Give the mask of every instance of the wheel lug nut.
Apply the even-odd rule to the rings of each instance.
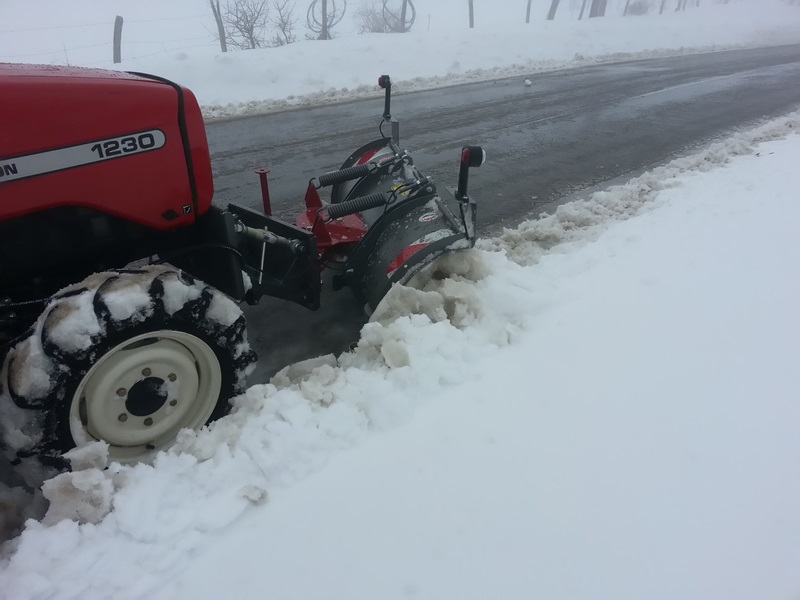
[[[149,377],[152,373],[151,369],[149,368],[144,368],[142,371],[142,375],[146,377]]]
[[[176,381],[177,377],[177,375],[173,373],[170,373],[168,376],[169,381],[173,382]]]
[[[178,400],[174,399],[169,402],[170,406],[176,406],[178,402],[176,401]]]
[[[116,392],[119,397],[122,397],[126,395],[127,393],[127,392],[126,388],[119,388]]]
[[[150,426],[153,424],[153,420],[151,417],[147,417],[146,419],[145,417],[144,424],[146,426]]]
[[[125,413],[121,413],[118,417],[118,421],[123,422],[127,421],[128,417],[129,416]]]

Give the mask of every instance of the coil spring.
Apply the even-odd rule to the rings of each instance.
[[[372,194],[352,199],[341,203],[328,205],[325,210],[331,220],[340,218],[347,215],[353,214],[377,207],[386,205],[388,201],[387,195],[382,192],[378,192]]]
[[[363,164],[335,171],[321,175],[318,179],[319,187],[325,187],[337,183],[348,181],[362,177],[370,173],[370,164]]]

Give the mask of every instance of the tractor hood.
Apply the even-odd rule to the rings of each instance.
[[[4,198],[0,210],[0,221],[56,208],[69,207],[87,208],[160,230],[174,229],[192,222],[210,206],[213,193],[210,160],[200,108],[193,94],[181,86],[160,78],[122,72],[61,66],[0,64],[0,195]]]

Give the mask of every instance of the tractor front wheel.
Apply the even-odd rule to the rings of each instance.
[[[180,272],[162,267],[147,268],[96,274],[56,295],[29,333],[10,350],[0,373],[0,405],[2,444],[12,460],[25,466],[21,475],[30,483],[36,479],[23,471],[41,472],[42,465],[52,472],[68,467],[62,455],[71,449],[99,440],[109,444],[109,459],[122,463],[149,462],[157,452],[171,447],[182,428],[197,429],[229,412],[231,398],[244,390],[246,377],[256,357],[247,344],[244,317],[236,304],[220,292]]]

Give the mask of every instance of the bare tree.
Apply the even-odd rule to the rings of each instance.
[[[416,19],[416,10],[412,0],[399,0],[400,4],[399,9],[391,7],[393,3],[388,0],[382,0],[383,10],[383,17],[390,32],[404,33],[410,31]]]
[[[371,3],[364,3],[356,9],[355,20],[359,28],[359,34],[370,33],[391,33],[392,31],[382,13],[381,9],[378,5],[379,0],[372,0]]]
[[[666,3],[667,0],[661,0],[661,2],[659,12],[660,15],[663,14]]]
[[[582,20],[583,16],[584,16],[585,10],[587,3],[588,0],[583,0],[580,11],[578,20]]]
[[[317,34],[317,39],[324,40],[332,39],[331,30],[334,27],[341,21],[346,11],[347,5],[346,0],[313,0],[310,5],[307,14],[307,26],[313,32]]]
[[[468,0],[469,10],[469,24],[470,28],[474,28],[474,11],[473,0]]]
[[[267,43],[265,38],[268,24],[269,5],[267,0],[235,0],[227,3],[222,16],[222,20],[225,26],[225,37],[229,45],[238,49],[251,49],[267,47]]]
[[[271,46],[279,46],[291,44],[297,40],[294,30],[297,20],[294,16],[294,11],[297,3],[292,0],[275,0],[273,3],[273,8],[276,14],[271,20],[274,27],[274,34],[271,40]]]
[[[551,0],[551,4],[547,16],[547,20],[554,20],[557,10],[559,6],[560,0]]]
[[[223,53],[227,52],[227,48],[225,27],[223,19],[223,14],[221,10],[219,0],[208,0],[210,6],[217,26],[217,36],[220,43],[220,48]]]
[[[530,18],[531,10],[532,0],[527,0],[526,21],[526,23],[530,23]]]

